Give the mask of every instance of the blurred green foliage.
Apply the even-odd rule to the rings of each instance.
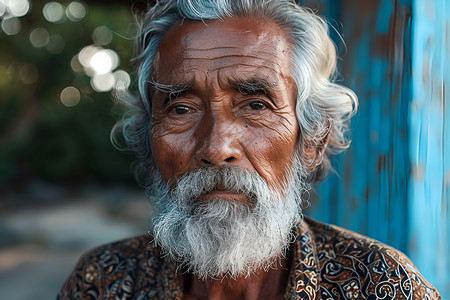
[[[130,3],[112,3],[86,2],[87,14],[80,22],[74,22],[67,19],[59,23],[51,23],[43,17],[43,8],[46,2],[31,1],[31,8],[27,14],[19,18],[21,25],[20,32],[14,35],[8,35],[0,29],[0,188],[20,187],[23,183],[35,178],[67,183],[78,183],[90,180],[105,182],[133,182],[130,164],[134,158],[132,154],[119,151],[112,146],[109,137],[111,129],[124,110],[113,99],[111,92],[95,92],[90,85],[90,77],[81,70],[77,72],[72,69],[71,60],[83,47],[93,44],[92,33],[97,26],[107,26],[113,33],[112,42],[102,47],[114,50],[120,57],[119,69],[130,72],[129,61],[133,54],[133,45],[134,23]],[[53,55],[46,47],[35,48],[30,41],[30,33],[37,27],[44,27],[50,35],[59,34],[64,39],[64,48],[62,52]],[[61,91],[68,86],[75,86],[81,93],[80,101],[77,106],[67,107],[60,100]],[[30,66],[39,72],[37,79],[34,83],[27,82],[25,73],[30,71],[25,66]],[[66,8],[71,1],[61,2]]]

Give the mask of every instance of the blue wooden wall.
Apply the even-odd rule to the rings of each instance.
[[[335,224],[364,234],[396,247],[406,253],[418,267],[427,279],[439,289],[444,299],[450,299],[450,216],[449,212],[450,192],[450,107],[445,88],[450,88],[450,79],[445,73],[450,71],[450,4],[443,0],[306,0],[298,2],[318,10],[343,37],[346,45],[341,42],[338,34],[332,32],[341,58],[340,67],[343,83],[354,89],[360,100],[359,112],[352,121],[352,145],[350,150],[334,159],[333,163],[336,173],[318,187],[311,200],[311,206],[306,213],[322,221]]]
[[[410,180],[408,199],[408,215],[409,243],[408,251],[411,258],[419,263],[424,273],[430,274],[430,280],[442,289],[443,299],[450,299],[450,216],[449,212],[450,196],[450,99],[448,93],[450,89],[450,2],[446,0],[415,0],[413,8],[414,15],[413,24],[413,96],[410,106],[409,116],[410,144],[410,161],[412,170]]]

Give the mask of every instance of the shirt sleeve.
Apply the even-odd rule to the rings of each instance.
[[[102,287],[103,275],[103,268],[100,262],[100,254],[96,251],[85,254],[81,257],[73,270],[63,285],[56,299],[66,300],[67,299],[84,299],[88,300],[93,299],[104,299],[101,287]]]
[[[388,273],[390,277],[381,277],[376,287],[376,292],[378,296],[383,295],[387,296],[388,300],[391,295],[410,295],[412,300],[421,300],[425,299],[436,300],[442,300],[442,299],[439,293],[420,273],[416,267],[406,255],[399,251],[389,247],[384,252],[387,261],[391,261],[391,268]],[[395,297],[391,299],[396,299]]]

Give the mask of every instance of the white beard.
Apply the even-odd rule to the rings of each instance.
[[[292,230],[301,217],[301,194],[309,189],[305,179],[307,173],[296,158],[293,169],[288,172],[288,183],[277,191],[270,189],[265,180],[256,173],[251,173],[235,167],[229,167],[221,169],[211,168],[201,168],[181,177],[172,190],[157,173],[151,186],[147,188],[147,194],[150,198],[152,206],[150,233],[165,253],[202,279],[209,277],[214,278],[229,276],[233,278],[240,276],[247,276],[259,270],[266,270],[275,265],[279,258],[285,256],[287,248],[294,238]],[[224,185],[226,190],[240,194],[245,194],[252,201],[251,205],[235,201],[216,199],[205,201],[195,201],[201,196],[213,190],[218,185]]]

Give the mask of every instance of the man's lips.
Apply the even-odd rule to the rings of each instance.
[[[249,201],[249,197],[243,194],[240,194],[236,193],[226,190],[224,186],[222,185],[218,185],[210,192],[198,198],[198,201],[205,201],[217,199],[221,199],[231,201],[247,202]]]

